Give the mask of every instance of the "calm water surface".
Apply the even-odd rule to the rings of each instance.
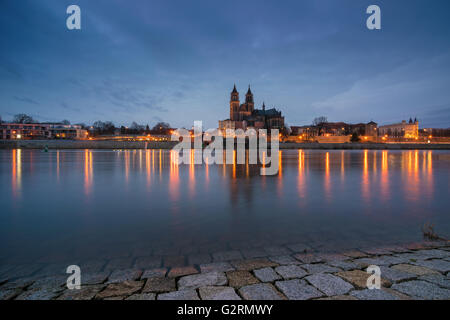
[[[82,261],[97,258],[167,254],[179,255],[245,248],[263,248],[267,246],[302,242],[317,250],[330,251],[368,246],[389,245],[421,240],[421,226],[427,222],[434,223],[437,232],[450,237],[450,151],[282,151],[281,156],[280,175],[260,177],[258,167],[250,165],[171,165],[171,152],[162,150],[106,151],[79,150],[42,152],[34,150],[0,150],[1,207],[0,220],[1,263],[67,262]]]

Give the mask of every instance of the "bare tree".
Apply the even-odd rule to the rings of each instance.
[[[313,121],[312,125],[315,126],[320,126],[328,122],[327,117],[323,116],[319,116],[321,117],[316,117]]]
[[[25,114],[16,114],[13,119],[14,124],[15,123],[28,124],[32,123],[36,123],[38,121],[35,121],[32,117]]]

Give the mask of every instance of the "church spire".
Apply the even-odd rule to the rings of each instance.
[[[238,93],[236,87],[235,83],[234,86],[232,93]]]
[[[250,85],[249,85],[247,93],[247,95],[252,95],[251,88],[250,90]]]

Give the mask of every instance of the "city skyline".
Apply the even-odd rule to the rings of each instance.
[[[18,113],[27,113],[41,121],[59,121],[67,118],[73,123],[92,123],[97,120],[112,121],[119,126],[134,122],[152,125],[160,121],[168,122],[174,127],[189,127],[196,120],[202,120],[207,128],[217,127],[217,119],[226,119],[230,92],[234,82],[241,93],[251,84],[255,97],[255,105],[259,108],[262,104],[282,110],[288,126],[309,125],[316,116],[327,116],[329,121],[395,123],[417,116],[423,127],[448,128],[450,123],[450,93],[447,89],[450,77],[447,71],[450,66],[449,22],[445,15],[450,6],[447,2],[399,1],[395,3],[376,1],[382,11],[382,30],[370,31],[365,27],[366,9],[370,1],[336,3],[332,1],[275,2],[235,1],[211,5],[204,1],[183,2],[137,1],[129,5],[108,1],[76,1],[82,11],[82,31],[70,31],[65,28],[67,1],[55,3],[51,1],[25,1],[20,5],[12,1],[5,1],[0,6],[0,31],[2,48],[9,48],[0,52],[0,114],[6,121]],[[24,3],[29,10],[22,10]]]

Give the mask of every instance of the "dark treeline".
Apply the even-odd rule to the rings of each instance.
[[[110,121],[102,122],[104,121],[96,121],[89,129],[93,136],[108,135],[113,135],[117,134],[124,135],[141,135],[156,134],[165,135],[170,134],[171,128],[169,124],[164,122],[160,122],[151,128],[147,125],[140,125],[135,122],[132,123],[130,127],[123,126],[117,127]]]

